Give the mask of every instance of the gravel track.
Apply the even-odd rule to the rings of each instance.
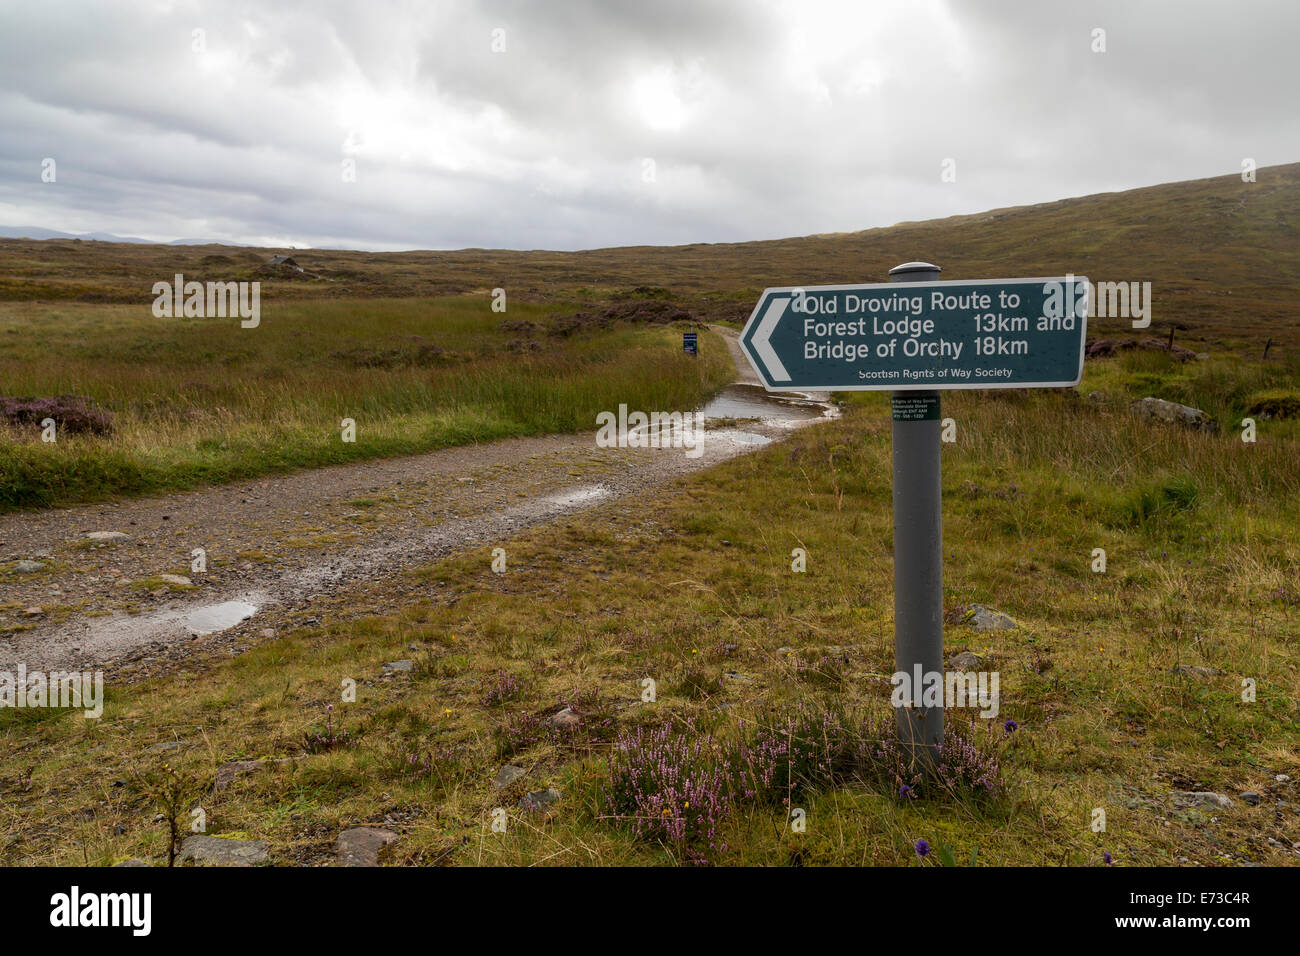
[[[524,529],[628,496],[648,496],[681,476],[762,447],[810,421],[783,420],[776,404],[771,419],[709,431],[698,458],[680,449],[597,448],[594,432],[518,439],[442,450],[422,455],[344,465],[205,488],[191,492],[0,517],[0,670],[100,669],[143,673],[213,653],[234,652],[283,628],[320,621],[313,608],[336,604],[346,592],[351,603],[364,603],[368,590],[390,589],[402,571],[467,549],[496,547]],[[259,609],[250,619],[208,634],[195,612],[239,600]],[[731,329],[713,326],[729,343],[741,382],[754,381]],[[130,538],[107,544],[87,544],[87,533],[121,531]],[[30,574],[13,570],[17,560],[40,561],[45,567]],[[190,570],[194,548],[206,551],[207,571]],[[161,581],[162,573],[188,578],[191,584]]]

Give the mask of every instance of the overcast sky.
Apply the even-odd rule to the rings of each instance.
[[[1299,160],[1300,2],[1292,0],[1120,0],[1094,3],[1047,0],[497,0],[297,2],[74,2],[6,0],[0,7],[0,224],[159,238],[198,237],[262,244],[387,249],[483,247],[575,249],[615,245],[747,240],[850,230],[1239,171],[1246,156],[1263,166]],[[54,159],[55,182],[41,181],[45,159]],[[1093,52],[1095,28],[1105,29],[1105,52]],[[354,163],[355,181],[345,181],[344,160]]]

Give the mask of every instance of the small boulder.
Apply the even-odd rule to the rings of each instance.
[[[390,674],[413,671],[414,663],[412,660],[398,660],[385,663],[383,667],[384,674]]]
[[[977,604],[970,607],[965,616],[965,622],[978,633],[1015,629],[1017,625],[1013,618],[1000,612]]]
[[[949,662],[950,669],[961,671],[970,671],[978,669],[984,662],[981,657],[968,650],[954,655]]]
[[[269,851],[269,846],[265,841],[243,840],[202,835],[196,835],[185,839],[178,859],[182,861],[189,860],[203,864],[234,866],[247,866],[265,862]]]
[[[1243,801],[1248,805],[1253,806],[1257,806],[1261,803],[1262,797],[1258,792],[1252,791],[1242,792],[1240,796]]]
[[[185,576],[170,574],[160,574],[160,579],[170,584],[187,587],[193,586],[191,579]]]
[[[39,606],[33,606],[25,609],[23,613],[25,617],[37,617],[41,616],[45,613],[43,608]]]
[[[1132,404],[1131,409],[1136,416],[1145,421],[1179,425],[1210,432],[1217,432],[1218,424],[1204,411],[1176,403],[1148,396]]]
[[[117,531],[96,531],[87,534],[86,539],[89,541],[101,543],[111,543],[129,540],[130,535]]]
[[[565,707],[554,715],[551,719],[552,726],[562,729],[569,730],[577,728],[581,722],[580,716],[569,707]]]
[[[500,769],[493,782],[493,787],[498,790],[504,789],[517,780],[526,774],[526,770],[521,767],[507,764]]]
[[[42,570],[46,565],[42,562],[27,559],[19,560],[14,570],[17,573],[21,573],[25,574],[36,573]]]
[[[528,793],[520,800],[519,807],[528,811],[538,811],[545,810],[561,799],[561,793],[552,787],[547,789]]]
[[[379,853],[387,845],[397,839],[397,834],[385,829],[366,827],[359,827],[346,830],[339,834],[335,847],[336,858],[340,866],[355,867],[374,867],[379,865]]]

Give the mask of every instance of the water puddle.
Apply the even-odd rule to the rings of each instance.
[[[260,608],[245,601],[228,601],[222,603],[198,608],[190,612],[186,618],[186,627],[193,634],[204,636],[226,629],[252,617]]]
[[[551,496],[546,499],[547,504],[562,509],[584,504],[606,497],[610,494],[609,490],[600,486],[589,486],[580,488],[561,494]]]
[[[70,621],[43,649],[49,662],[58,661],[61,654],[74,659],[109,659],[154,643],[164,644],[213,635],[246,621],[276,599],[262,591],[250,591],[239,594],[237,599],[192,608],[177,604],[140,614],[131,614],[118,611],[106,616]]]
[[[801,393],[770,393],[760,386],[736,383],[727,386],[700,410],[709,418],[756,419],[771,423],[805,422],[832,416],[834,406]]]

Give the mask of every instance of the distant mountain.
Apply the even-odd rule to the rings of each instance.
[[[22,238],[35,240],[60,239],[78,239],[86,241],[168,245],[214,245],[237,246],[242,244],[219,240],[192,238],[184,238],[162,243],[137,237],[126,237],[108,233],[98,232],[74,234],[38,227],[25,226],[21,227],[9,226],[0,226],[0,238]]]
[[[150,240],[134,237],[124,237],[111,234],[98,232],[82,234],[74,234],[38,227],[27,226],[21,227],[0,226],[0,237],[7,238],[24,238],[37,240],[56,239],[78,239],[94,241],[138,243],[149,243]]]

